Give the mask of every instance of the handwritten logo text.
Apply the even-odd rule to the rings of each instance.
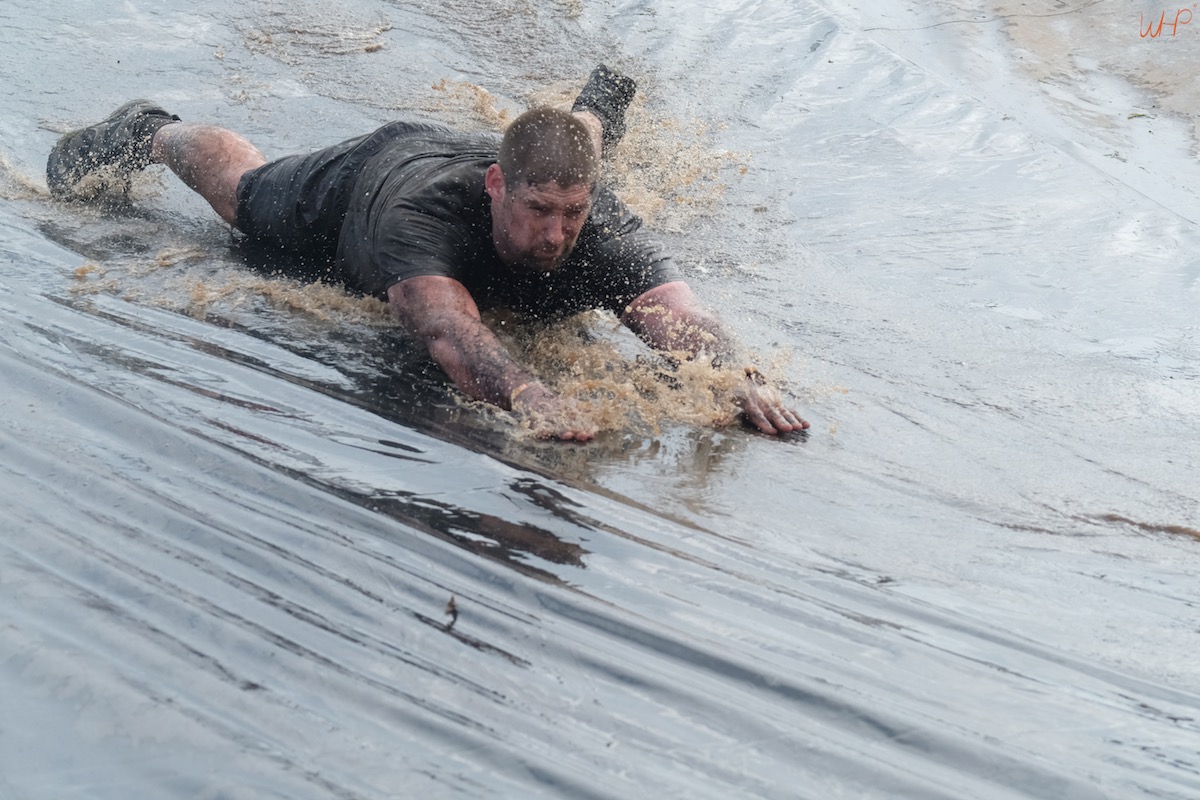
[[[1175,11],[1173,19],[1170,23],[1166,22],[1168,11],[1163,10],[1156,30],[1154,26],[1153,18],[1147,23],[1143,12],[1140,16],[1139,32],[1142,39],[1149,38],[1154,39],[1162,35],[1165,27],[1173,37],[1179,34],[1179,28],[1190,23],[1193,18],[1193,10],[1199,5],[1194,3],[1190,8],[1181,8]]]

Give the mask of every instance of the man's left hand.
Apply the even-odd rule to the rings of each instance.
[[[786,407],[779,392],[764,382],[761,375],[755,371],[748,375],[735,391],[735,401],[742,409],[744,418],[764,434],[781,435],[810,428],[809,423],[798,416],[796,412]]]

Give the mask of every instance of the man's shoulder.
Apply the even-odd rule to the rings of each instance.
[[[372,213],[387,211],[398,201],[437,206],[460,203],[471,205],[484,193],[484,173],[497,156],[498,140],[484,135],[463,133],[432,123],[399,121],[380,128],[364,145],[364,156],[358,180],[359,198]]]
[[[403,184],[405,192],[417,191],[433,182],[463,180],[482,185],[482,173],[498,157],[499,138],[496,134],[466,133],[428,122],[396,121],[380,128],[360,146],[364,149],[363,186],[390,187],[394,189]]]
[[[381,127],[368,137],[364,144],[381,152],[397,149],[411,151],[417,154],[456,156],[468,154],[494,158],[498,152],[501,139],[500,134],[489,132],[467,132],[453,129],[438,123],[413,120],[396,120]]]

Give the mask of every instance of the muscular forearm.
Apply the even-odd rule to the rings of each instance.
[[[465,395],[509,409],[514,394],[537,382],[536,377],[514,360],[509,352],[488,328],[479,320],[461,316],[453,319],[433,320],[420,332],[431,356]]]
[[[392,285],[388,291],[390,304],[399,321],[424,343],[431,356],[462,392],[472,398],[489,402],[506,409],[510,408],[512,397],[524,387],[539,385],[535,377],[515,361],[507,350],[481,320],[477,307],[467,290],[456,280],[440,276],[418,276]]]
[[[595,435],[595,425],[579,416],[570,402],[566,402],[513,359],[492,332],[478,320],[458,319],[428,330],[426,340],[429,351],[462,392],[475,399],[483,400],[512,411],[529,422],[532,430],[540,437],[587,441]]]
[[[595,433],[595,426],[572,412],[572,405],[539,381],[534,374],[519,364],[481,319],[475,302],[460,281],[442,276],[417,276],[393,284],[388,290],[389,301],[397,317],[409,331],[423,342],[431,356],[465,395],[516,412],[540,436],[579,441],[591,439]]]
[[[693,358],[702,353],[713,359],[714,364],[734,361],[739,349],[733,336],[719,318],[708,312],[692,309],[675,315],[663,325],[658,337],[667,347],[658,348],[684,353]]]
[[[637,300],[624,315],[623,321],[652,347],[658,350],[683,354],[692,359],[703,353],[716,363],[737,364],[742,355],[735,338],[720,318],[697,301],[689,289],[682,283],[664,285],[648,292]]]
[[[649,290],[631,303],[621,320],[650,345],[660,350],[684,354],[691,358],[703,355],[711,358],[714,366],[730,369],[744,368],[745,375],[734,390],[734,401],[742,408],[745,418],[764,433],[778,434],[807,429],[809,424],[784,405],[778,393],[751,363],[719,317],[705,308],[683,282],[671,282]]]

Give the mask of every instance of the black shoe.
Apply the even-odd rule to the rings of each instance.
[[[144,168],[150,163],[152,138],[161,127],[180,118],[145,100],[136,100],[123,105],[100,123],[63,135],[52,149],[47,162],[47,183],[52,196],[61,199],[88,199],[113,190],[128,191],[130,174]]]
[[[625,113],[636,92],[636,84],[634,80],[620,74],[601,64],[593,70],[587,82],[574,102],[572,111],[590,111],[601,121],[603,132],[603,152],[606,157],[625,134]]]

